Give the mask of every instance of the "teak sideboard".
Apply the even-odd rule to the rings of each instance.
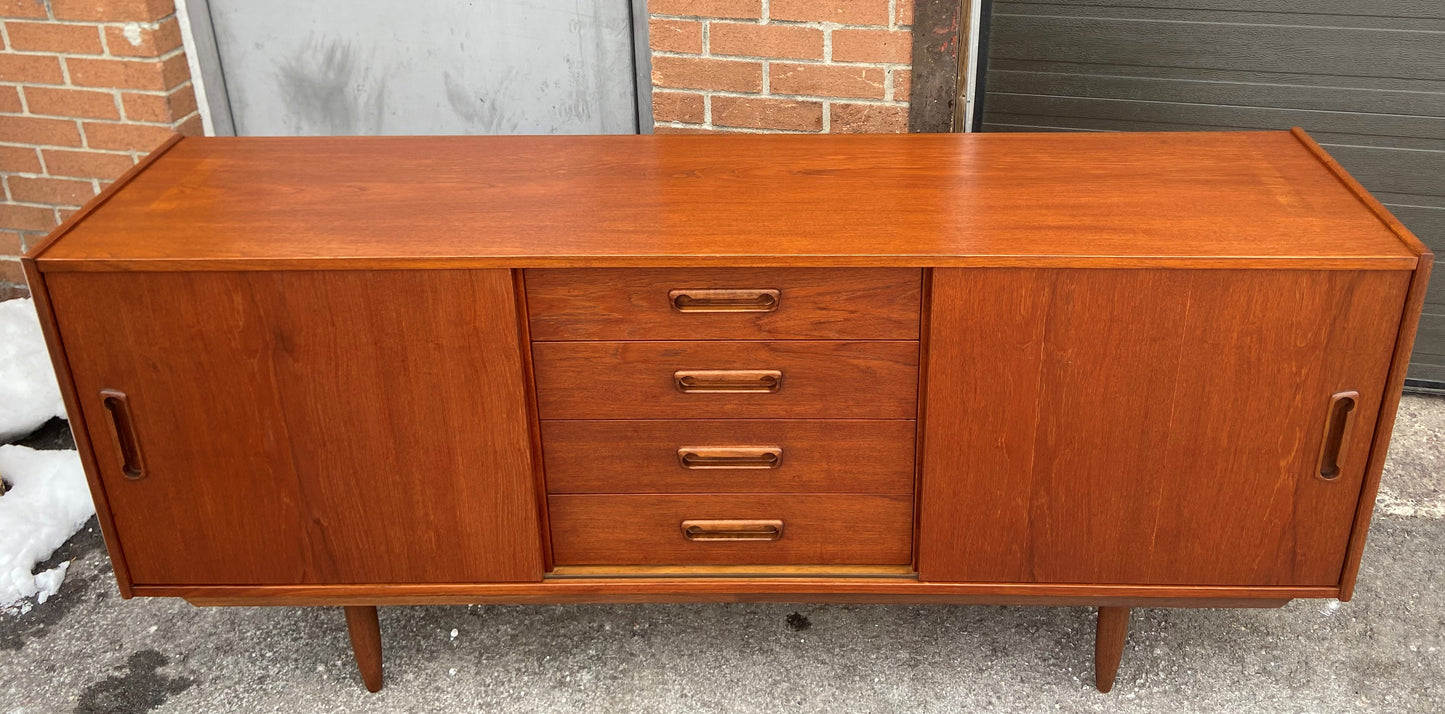
[[[1097,608],[1096,685],[1106,692],[1115,679],[1132,607],[1273,607],[1295,598],[1351,598],[1431,264],[1430,252],[1303,132],[1048,135],[172,138],[65,223],[24,259],[122,596],[179,596],[199,605],[343,605],[365,686],[382,686],[378,604],[756,601],[1085,605]]]

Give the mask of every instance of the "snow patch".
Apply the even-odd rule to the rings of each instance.
[[[65,575],[68,562],[38,574],[33,573],[34,566],[49,557],[95,513],[77,451],[41,451],[18,445],[0,445],[0,474],[13,488],[0,497],[0,609],[9,614],[22,614],[30,608],[22,600],[34,597],[40,604],[57,592]]]
[[[0,302],[0,443],[14,440],[33,432],[52,417],[66,417],[56,376],[52,368],[33,301],[27,298]]]
[[[34,576],[34,582],[37,588],[36,597],[38,604],[43,604],[49,598],[58,592],[71,562],[67,561]]]

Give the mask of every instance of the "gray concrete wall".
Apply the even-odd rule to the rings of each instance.
[[[510,0],[506,2],[447,1],[434,3],[328,0],[299,3],[286,0],[209,0],[208,6],[230,111],[238,135],[635,133],[638,127],[635,103],[631,6],[628,0]]]

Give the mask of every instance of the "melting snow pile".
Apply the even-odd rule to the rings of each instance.
[[[77,451],[40,451],[17,445],[2,445],[0,449],[0,475],[12,487],[0,499],[0,610],[23,612],[21,599],[35,597],[40,604],[59,590],[68,562],[38,574],[32,572],[36,564],[45,560],[87,521],[94,511]]]
[[[56,378],[52,369],[33,302],[29,299],[17,299],[0,302],[0,444],[32,433],[52,417],[66,417]]]
[[[58,591],[69,563],[34,574],[34,566],[48,558],[95,513],[77,451],[39,451],[17,445],[0,445],[0,476],[10,489],[0,496],[0,611],[22,613],[31,607],[22,600],[32,597],[42,603]],[[66,416],[56,380],[50,364],[37,315],[31,299],[0,301],[0,444],[29,434],[53,417]]]

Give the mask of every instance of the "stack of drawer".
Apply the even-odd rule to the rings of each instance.
[[[911,562],[922,271],[914,269],[532,269],[525,280],[554,561],[556,565],[905,565]]]

